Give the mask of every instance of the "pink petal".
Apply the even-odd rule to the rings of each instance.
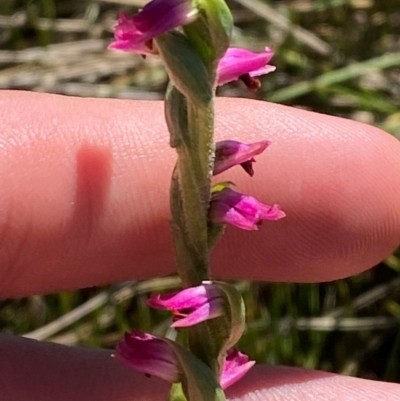
[[[216,284],[208,283],[199,286],[187,288],[181,291],[169,294],[157,295],[153,295],[146,303],[153,308],[164,310],[168,310],[172,312],[174,316],[174,322],[171,326],[176,328],[192,326],[206,320],[220,316],[222,312],[222,306],[223,300],[220,288]]]
[[[222,301],[218,299],[219,300],[212,301],[208,303],[203,305],[187,315],[186,317],[177,320],[170,326],[176,328],[189,327],[195,325],[204,321],[212,319],[221,316],[222,312]]]
[[[262,205],[260,218],[263,220],[278,220],[286,216],[285,212],[283,212],[278,204],[275,204],[271,206],[266,205]]]
[[[118,344],[115,356],[119,361],[132,368],[143,373],[159,377],[170,382],[175,382],[179,380],[178,362],[174,353],[168,343],[162,339],[147,333],[142,333],[136,330],[130,333],[126,333],[123,340]]]
[[[158,295],[158,294],[152,296],[147,302],[149,306],[158,309],[178,310],[198,307],[209,301],[210,299],[219,295],[219,291],[216,286],[209,284],[204,284],[196,287],[190,287],[174,293]]]
[[[263,53],[255,53],[245,49],[235,48],[229,48],[219,63],[217,71],[217,77],[218,85],[220,85],[239,79],[240,76],[247,74],[252,77],[259,76],[274,71],[275,67],[267,64],[272,58],[274,53],[270,48],[266,47]]]
[[[271,142],[267,140],[247,144],[237,141],[229,140],[225,140],[216,143],[214,169],[213,174],[216,175],[236,165],[241,164],[250,175],[253,175],[252,164],[254,161],[254,157],[260,154],[269,146]]]
[[[222,389],[225,389],[239,380],[246,374],[255,363],[255,361],[249,361],[248,356],[234,349],[228,351],[220,381]]]
[[[256,230],[263,219],[264,220],[276,220],[285,217],[285,213],[280,209],[279,205],[268,206],[255,199],[254,197],[236,192],[229,188],[224,188],[223,190],[212,195],[210,204],[209,217],[211,221],[221,224],[231,224],[246,230]]]

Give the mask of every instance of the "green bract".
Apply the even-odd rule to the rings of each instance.
[[[209,77],[206,69],[199,55],[194,51],[186,37],[178,32],[169,32],[158,37],[154,40],[159,53],[165,64],[169,77],[179,91],[192,103],[199,106],[209,103],[213,97],[213,92],[209,82]]]
[[[224,0],[195,0],[195,4],[199,11],[197,19],[183,28],[186,35],[194,48],[202,58],[205,64],[210,70],[214,74],[219,60],[225,53],[229,46],[233,24],[232,15]]]
[[[196,339],[202,335],[207,335],[211,339],[207,342],[202,342],[198,345],[198,341],[194,341],[192,345],[197,347],[200,354],[204,354],[206,358],[212,361],[211,366],[217,373],[219,377],[221,373],[227,350],[234,346],[240,338],[245,328],[245,308],[243,300],[240,293],[233,285],[226,283],[213,281],[212,283],[219,286],[223,293],[225,298],[225,309],[223,315],[216,318],[197,325],[192,328],[197,335]]]
[[[182,376],[182,382],[173,384],[168,401],[184,401],[188,400],[193,401],[224,401],[225,397],[224,393],[212,371],[202,362],[198,359],[190,352],[173,341],[166,339],[162,339],[171,347],[177,358]]]

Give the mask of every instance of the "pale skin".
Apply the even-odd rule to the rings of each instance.
[[[95,99],[83,99],[14,91],[0,91],[0,298],[9,298],[116,282],[128,279],[143,279],[172,273],[175,269],[168,220],[168,186],[175,155],[169,147],[162,111],[162,103]],[[238,190],[248,193],[267,203],[280,203],[288,216],[279,222],[267,222],[256,232],[245,232],[230,227],[212,258],[213,276],[217,278],[251,279],[271,281],[318,282],[347,277],[370,268],[388,255],[398,244],[400,236],[400,146],[397,140],[375,128],[351,121],[262,102],[234,99],[222,99],[217,102],[217,138],[247,141],[271,139],[274,144],[255,163],[255,177],[250,178],[237,166],[219,177],[235,181]],[[165,400],[169,384],[153,377],[149,379],[117,363],[107,351],[70,348],[2,335],[0,339],[0,400],[85,401]],[[316,399],[371,400],[394,400],[400,398],[400,386],[295,368],[257,366],[243,379],[227,390],[228,398],[238,400],[312,400]]]

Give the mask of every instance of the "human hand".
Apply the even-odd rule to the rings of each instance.
[[[8,297],[78,288],[130,279],[142,279],[174,272],[174,262],[168,222],[168,186],[175,155],[167,146],[168,138],[163,118],[162,103],[73,98],[4,90],[0,95],[0,233],[2,240],[0,256],[0,297]],[[283,220],[262,226],[257,233],[229,229],[213,255],[213,275],[218,278],[250,279],[299,282],[333,280],[354,274],[371,267],[389,254],[398,244],[400,229],[400,166],[398,162],[400,145],[395,139],[374,128],[349,121],[262,102],[234,99],[220,99],[217,104],[217,137],[249,141],[269,138],[273,143],[257,164],[257,173],[251,181],[238,169],[230,170],[229,177],[243,190],[263,201],[280,203],[288,216]],[[148,380],[114,361],[108,351],[76,349],[3,336],[0,342],[0,400],[165,400],[168,384],[154,377]],[[400,395],[400,386],[299,369],[257,365],[239,382],[226,391],[230,399],[335,399],[356,400],[397,399]]]

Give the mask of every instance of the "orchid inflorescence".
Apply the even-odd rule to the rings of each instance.
[[[209,280],[209,253],[221,235],[225,224],[230,224],[246,230],[256,230],[263,220],[278,220],[285,216],[279,205],[266,205],[251,196],[234,191],[229,181],[211,185],[212,176],[217,175],[237,165],[241,166],[250,176],[254,175],[253,162],[271,143],[265,139],[248,144],[233,140],[225,140],[213,143],[215,87],[240,79],[252,91],[260,86],[258,76],[274,71],[275,67],[268,64],[273,56],[273,51],[267,47],[257,53],[244,49],[230,47],[232,16],[224,0],[153,0],[134,16],[121,14],[115,29],[115,40],[108,48],[158,57],[163,61],[170,79],[165,101],[165,114],[171,146],[176,149],[178,157],[172,176],[170,197],[174,243],[176,252],[178,273],[185,288],[175,293],[152,296],[148,301],[148,306],[171,312],[173,317],[172,327],[180,330],[184,328],[188,329],[188,349],[168,339],[137,331],[128,332],[118,346],[115,357],[126,365],[146,374],[160,377],[172,383],[169,400],[225,400],[223,390],[241,378],[255,363],[234,348],[245,328],[244,304],[240,294],[233,285]]]

